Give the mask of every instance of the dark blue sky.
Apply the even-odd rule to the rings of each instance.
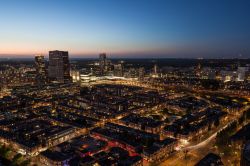
[[[208,58],[217,57],[225,58],[230,57],[236,57],[240,54],[244,57],[250,57],[250,0],[39,0],[0,0],[0,19],[1,23],[0,40],[0,54],[29,55],[40,53],[46,54],[48,50],[58,49],[70,51],[71,55],[95,56],[100,52],[106,52],[112,56],[135,57],[183,57],[187,58],[200,57]]]

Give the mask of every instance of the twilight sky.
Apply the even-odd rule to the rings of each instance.
[[[32,56],[35,54],[42,53],[46,55],[49,50],[68,50],[71,56],[75,56],[96,57],[99,52],[105,52],[113,57],[167,57],[195,58],[199,57],[210,58],[227,58],[238,57],[240,53],[243,58],[250,58],[250,0],[0,0],[0,57],[9,56]]]

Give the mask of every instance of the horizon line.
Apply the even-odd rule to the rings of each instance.
[[[231,57],[223,58],[207,58],[203,58],[187,57],[153,57],[155,58],[151,57],[107,57],[108,59],[112,59],[116,60],[121,59],[138,59],[181,59],[204,60],[231,60],[235,59],[240,60],[250,60],[250,57],[244,58],[235,57],[229,58]],[[31,57],[1,57],[0,55],[0,60],[13,60],[17,59],[22,60],[32,60],[36,57],[35,56]],[[86,59],[97,60],[100,58],[97,56],[95,57],[69,57],[69,59]],[[48,59],[47,55],[45,58],[46,59]]]

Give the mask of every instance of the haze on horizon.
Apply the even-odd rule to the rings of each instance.
[[[90,57],[97,56],[99,52],[104,52],[114,57],[148,57],[157,58],[161,57],[168,58],[195,58],[199,57],[208,58],[232,58],[242,54],[241,58],[250,58],[250,0],[209,0],[205,1],[197,0],[122,0],[91,0],[87,1],[76,0],[72,1],[68,0],[44,0],[40,1],[32,0],[0,0],[0,19],[1,23],[0,40],[0,57],[27,57],[42,53],[47,55],[49,50],[67,50],[74,57]]]

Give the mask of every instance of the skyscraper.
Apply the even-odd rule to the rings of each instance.
[[[105,74],[107,68],[107,64],[106,53],[101,53],[99,56],[99,60],[100,74],[103,75]]]
[[[57,81],[61,83],[69,82],[71,80],[70,77],[70,67],[68,53],[67,51],[60,51],[56,50],[54,51],[50,51],[49,54],[49,78],[54,81]]]
[[[123,63],[118,63],[120,64],[115,64],[114,67],[114,76],[123,77],[124,73],[124,67]]]
[[[36,55],[35,58],[35,64],[36,74],[36,78],[37,84],[45,84],[46,82],[46,72],[45,63],[44,56],[40,55]]]
[[[140,67],[139,70],[138,75],[138,79],[141,81],[145,80],[144,79],[145,74],[145,70],[144,67]]]

